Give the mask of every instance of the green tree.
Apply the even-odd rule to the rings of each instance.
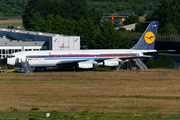
[[[118,37],[118,32],[116,31],[112,22],[103,22],[103,24],[102,22],[103,26],[101,30],[102,32],[102,36],[103,34],[104,39],[101,44],[105,47],[103,48],[106,48],[111,49],[116,48],[117,43],[117,39],[119,36]]]
[[[59,4],[58,0],[54,0],[53,2],[50,0],[45,1],[41,0],[30,0],[23,16],[23,23],[25,28],[29,30],[33,30],[37,31],[42,30],[46,32],[63,34],[70,35],[77,35],[81,36],[81,45],[87,45],[91,47],[93,44],[92,40],[93,41],[96,28],[95,27],[94,23],[98,25],[100,24],[100,20],[102,16],[98,11],[97,9],[93,8],[88,12],[85,0],[63,0],[59,2],[61,2],[60,7],[50,9],[53,5],[54,4]],[[40,24],[39,20],[40,21],[42,22]],[[37,23],[34,22],[37,21]]]
[[[113,23],[109,21],[105,21],[101,24],[104,26],[100,27],[100,31],[98,31],[98,32],[95,39],[94,47],[104,49],[114,49],[119,47],[119,43],[120,37],[119,37],[120,35],[118,31],[116,30],[115,29]]]
[[[161,33],[163,33],[167,35],[176,34],[178,33],[177,29],[174,27],[173,23],[168,23],[164,25],[161,29],[162,30]]]
[[[26,29],[30,29],[33,27],[29,26],[30,20],[34,13],[39,12],[42,18],[43,17],[45,20],[47,16],[47,15],[52,14],[57,15],[59,11],[58,9],[60,5],[60,1],[56,0],[44,0],[46,1],[42,0],[29,0],[24,13],[22,16],[23,20],[23,25]]]
[[[96,25],[100,25],[100,21],[103,15],[101,14],[99,10],[98,10],[94,7],[90,9],[88,13],[89,13],[88,17],[89,15],[89,19],[90,17],[91,19],[94,23]]]
[[[54,14],[50,14],[48,15],[47,15],[45,20],[46,24],[46,29],[45,27],[46,31],[46,32],[53,33],[54,31],[54,29],[53,29],[55,25],[54,20]]]
[[[1,8],[0,11],[0,16],[20,16],[22,15],[25,8],[27,4],[27,0],[1,0],[0,7]]]
[[[87,19],[92,17],[92,19],[98,23],[97,21],[99,20],[100,22],[100,17],[93,17],[99,15],[98,11],[94,10],[93,11],[97,13],[92,14],[91,12],[91,17],[89,17],[89,14],[87,8],[86,1],[84,0],[49,0],[43,1],[45,0],[29,0],[25,11],[22,17],[23,19],[23,24],[26,29],[31,29],[32,27],[33,26],[29,26],[30,20],[30,19],[33,15],[35,12],[39,12],[42,18],[43,17],[45,19],[51,20],[51,22],[53,18],[51,17],[55,17],[57,15],[61,16],[64,19],[70,19],[66,21],[68,24],[66,25],[70,26],[70,22],[69,24],[69,21],[72,21],[71,19],[78,20],[82,18]],[[48,15],[52,14],[55,16],[50,16]],[[49,20],[50,23],[47,23],[47,25],[51,25]],[[48,30],[50,30],[51,31],[49,27]],[[69,32],[67,33],[71,33],[73,32]],[[52,18],[49,18],[50,17]]]
[[[139,21],[139,17],[137,16],[132,15],[127,18],[126,19],[123,23],[125,24],[123,25],[133,24],[134,23],[138,23]]]
[[[91,49],[103,49],[104,48],[101,43],[103,43],[101,42],[105,39],[102,34],[101,30],[98,30],[97,28],[95,35],[93,36],[95,36],[93,40],[91,42],[91,46],[92,44]]]
[[[145,10],[142,8],[138,8],[135,13],[135,14],[139,16],[143,16],[145,14]]]
[[[135,31],[138,32],[139,32],[143,33],[146,29],[149,24],[150,23],[146,24],[148,23],[144,23],[138,22],[135,27]]]
[[[131,48],[134,44],[134,43],[129,37],[121,38],[120,35],[121,37],[120,30],[121,32],[120,28],[119,30],[114,29],[114,25],[110,22],[108,21],[106,21],[101,24],[104,26],[100,27],[100,29],[95,32],[95,39],[91,42],[93,42],[93,48],[104,49],[127,49]]]
[[[178,0],[163,0],[160,2],[159,9],[156,10],[151,13],[147,16],[147,20],[150,21],[154,20],[159,21],[160,25],[159,23],[159,32],[162,33],[171,33],[177,30],[180,35],[180,25],[179,27],[180,21],[180,1]],[[170,27],[172,27],[171,29],[174,27],[174,30],[168,30],[166,29],[170,29]],[[170,25],[172,26],[169,26]]]
[[[81,19],[77,21],[77,30],[76,28],[77,35],[80,35],[81,37],[81,45],[86,45],[90,47],[91,47],[92,44],[91,41],[92,40],[94,39],[94,35],[95,29],[94,24],[91,19],[84,20],[86,19],[82,18]]]
[[[73,20],[75,19],[72,19],[68,20],[70,19],[65,19],[64,21],[64,25],[63,25],[65,29],[65,31],[64,31],[66,35],[76,35],[76,33],[75,33],[77,21]]]
[[[122,0],[85,0],[86,7],[84,8],[88,8],[87,11],[88,11],[93,7],[94,7],[103,14],[111,14],[117,12],[135,12],[137,8],[142,7],[144,10],[149,11],[153,10],[158,8],[158,3],[159,5],[160,0],[126,0],[128,1]],[[71,2],[64,0],[42,0],[45,7],[43,8],[43,6],[39,6],[39,2],[36,0],[33,1],[37,3],[34,7],[36,7],[42,10],[42,9],[46,10],[47,11],[52,11],[49,13],[50,12],[39,13],[41,14],[43,18],[49,14],[52,14],[56,15],[60,13],[61,13],[65,14],[62,16],[61,14],[61,17],[67,16],[71,15],[71,12],[73,12],[73,8],[72,8],[68,6],[75,5],[79,7],[79,6],[73,3],[77,3],[75,2],[69,3]],[[26,7],[28,1],[32,1],[30,0],[1,0],[0,7],[0,15],[3,16],[9,15],[10,16],[21,16]],[[78,0],[79,3],[83,3],[83,1],[82,0]],[[70,10],[69,12],[65,12],[68,10]],[[67,4],[62,4],[62,3],[66,3]],[[82,16],[86,19],[84,16],[84,15]],[[37,8],[36,12],[38,10]],[[70,14],[66,14],[69,13],[70,13]],[[63,6],[63,10],[62,8]]]
[[[68,19],[73,19],[78,20],[82,18],[83,16],[86,20],[88,16],[87,5],[85,0],[64,0],[61,5],[61,11],[58,12],[60,12],[59,15],[63,17],[61,18]]]
[[[67,26],[64,26],[64,21],[65,21],[61,16],[57,15],[54,17],[53,26],[53,28],[52,29],[56,32],[54,33],[65,34],[66,28],[65,27]]]
[[[32,28],[27,30],[39,31],[45,31],[45,21],[41,16],[39,12],[35,12],[31,18],[29,19],[30,23],[29,21],[28,26],[32,26],[30,27]]]
[[[131,40],[129,36],[128,37],[122,38],[120,39],[119,43],[119,47],[117,48],[125,49],[129,49],[133,47],[134,46],[134,42]]]

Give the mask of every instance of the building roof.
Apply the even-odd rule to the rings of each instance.
[[[0,31],[9,32],[17,33],[24,34],[38,35],[41,36],[50,36],[52,37],[59,36],[57,37],[64,36],[62,37],[71,36],[73,35],[64,35],[60,34],[48,33],[39,32],[31,31],[20,30],[10,29],[0,29]]]
[[[43,46],[45,43],[45,41],[39,41],[35,42],[0,42],[0,46]]]
[[[5,37],[7,36],[4,36],[0,37],[0,42],[10,42],[10,39],[8,38]]]

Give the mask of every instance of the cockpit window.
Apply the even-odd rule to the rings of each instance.
[[[15,57],[15,55],[8,55],[7,58],[11,58]]]

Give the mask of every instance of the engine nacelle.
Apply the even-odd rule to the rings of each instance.
[[[120,62],[116,61],[105,60],[104,63],[105,66],[118,66],[120,64],[118,63]]]
[[[78,65],[79,68],[87,69],[95,67],[93,65],[93,63],[81,62],[79,62]]]
[[[80,62],[78,62],[78,67],[81,68],[86,69],[93,68],[98,66],[98,63],[92,59],[91,60]]]
[[[121,59],[115,58],[116,59],[112,59],[104,60],[104,65],[107,66],[118,66],[123,64],[123,61]]]

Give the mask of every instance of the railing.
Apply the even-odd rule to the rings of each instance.
[[[142,65],[145,70],[148,70],[148,67],[139,59],[136,60]]]
[[[32,74],[32,70],[30,65],[28,61],[27,60],[26,58],[25,65],[26,63],[28,69]]]
[[[138,59],[133,59],[136,63],[137,66],[142,70],[144,70],[143,66],[139,63],[140,62],[136,60]]]
[[[27,70],[22,60],[21,61],[21,66],[24,70],[24,72],[27,72]]]
[[[142,70],[148,70],[148,67],[139,59],[133,59],[136,63],[137,66]]]

